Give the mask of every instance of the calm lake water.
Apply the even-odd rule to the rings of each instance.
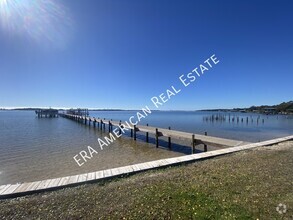
[[[33,111],[0,111],[0,185],[4,184],[39,180],[83,173],[148,161],[164,158],[174,157],[190,153],[190,143],[186,142],[178,141],[172,145],[173,151],[167,150],[167,142],[164,142],[164,137],[160,142],[160,148],[156,149],[154,144],[154,140],[151,136],[150,143],[144,143],[144,134],[138,134],[138,140],[134,141],[126,135],[119,139],[101,151],[97,141],[100,136],[102,138],[108,134],[91,127],[63,118],[45,118],[37,119]],[[150,115],[142,120],[141,124],[147,123],[151,126],[163,127],[166,128],[170,126],[173,129],[202,134],[207,131],[209,135],[240,140],[252,142],[291,135],[293,134],[293,117],[279,116],[270,116],[253,114],[237,113],[193,112],[173,111],[164,112],[158,111],[153,111]],[[90,113],[91,116],[116,120],[128,120],[130,116],[135,115],[137,111],[95,111]],[[85,150],[87,146],[91,146],[99,152],[80,168],[72,158],[82,150]],[[221,116],[226,116],[226,121],[217,120],[219,121],[202,120],[206,117],[210,117],[215,114],[221,114]],[[232,117],[239,117],[239,122],[235,121],[228,121],[228,114]],[[247,116],[249,120],[247,124],[246,120]],[[259,123],[256,122],[259,116]],[[198,150],[202,150],[199,146]],[[208,149],[216,149],[212,147]]]

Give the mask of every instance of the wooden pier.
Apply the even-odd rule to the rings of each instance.
[[[282,142],[286,141],[293,140],[293,135],[290,136],[256,143],[253,143],[241,146],[223,149],[202,153],[183,156],[165,159],[131,165],[87,173],[82,174],[39,181],[23,183],[9,184],[0,186],[0,199],[12,198],[46,191],[50,191],[59,189],[67,187],[75,186],[87,183],[91,183],[100,181],[106,179],[114,178],[139,172],[143,172],[148,170],[155,169],[189,163],[211,158],[222,155],[230,154],[235,152],[252,149],[258,147],[273,145]]]
[[[145,133],[147,143],[149,140],[149,134],[153,134],[155,137],[156,147],[159,147],[159,137],[168,137],[168,145],[171,150],[171,140],[173,139],[182,140],[186,140],[191,141],[191,153],[194,153],[197,145],[204,144],[204,151],[208,151],[207,146],[210,145],[216,147],[233,147],[238,146],[249,143],[249,142],[240,141],[236,140],[207,136],[207,132],[203,135],[173,130],[169,127],[168,129],[153,127],[146,125],[135,125],[129,124],[130,128],[130,135],[135,141],[139,131]],[[117,127],[120,131],[119,132],[121,135],[121,128],[123,129],[123,121],[115,121],[106,119],[102,119],[93,117],[82,116],[69,114],[59,114],[63,117],[91,126],[91,125],[96,128],[106,131],[106,125],[107,125],[109,133],[113,131],[113,126]]]
[[[38,118],[44,118],[42,117],[49,118],[53,118],[58,117],[58,110],[54,109],[50,109],[52,108],[48,109],[39,109],[35,111],[36,114]]]

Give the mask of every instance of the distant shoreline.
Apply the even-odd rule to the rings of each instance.
[[[271,115],[275,115],[279,114],[284,115],[292,115],[293,113],[293,101],[288,101],[290,102],[284,102],[277,105],[268,105],[256,106],[252,106],[248,108],[239,108],[225,109],[221,108],[217,109],[211,109],[189,110],[158,110],[156,109],[151,111],[174,112],[184,111],[189,112],[195,111],[212,112],[236,112],[249,113],[253,113]],[[0,110],[1,111],[17,110],[34,111],[42,109],[49,109],[47,108],[26,107],[22,108],[12,108],[2,107]],[[103,108],[103,109],[94,108],[92,109],[87,109],[90,111],[138,111],[140,110],[132,109],[113,109],[111,108],[107,109]],[[52,108],[61,111],[65,111],[71,109],[69,108]]]

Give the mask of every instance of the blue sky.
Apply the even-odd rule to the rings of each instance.
[[[5,107],[23,106],[28,107],[42,106],[139,109],[146,105],[151,106],[150,97],[157,96],[173,85],[180,86],[178,78],[181,74],[186,74],[214,53],[218,56],[220,63],[198,80],[162,106],[161,110],[190,110],[212,108],[248,107],[252,105],[271,104],[292,100],[293,88],[293,40],[293,1],[262,1],[258,0],[238,1],[195,0],[191,1],[139,0],[70,0],[56,1],[47,6],[43,1],[31,6],[33,1],[25,0],[18,6],[29,10],[26,16],[16,15],[5,17],[5,13],[0,14],[1,23],[0,34],[0,106]],[[45,8],[45,14],[40,15],[39,10]],[[17,10],[10,12],[17,14]]]

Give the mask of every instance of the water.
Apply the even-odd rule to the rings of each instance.
[[[208,135],[231,139],[241,140],[251,142],[256,142],[281,137],[288,136],[293,134],[293,115],[289,116],[281,115],[265,115],[252,113],[230,112],[182,111],[154,111],[146,117],[142,119],[140,123],[144,125],[148,124],[154,127],[168,128],[170,126],[172,130],[177,130],[201,134],[208,133]],[[132,116],[136,116],[137,111],[93,111],[89,114],[94,117],[97,117],[116,120],[127,120]],[[213,115],[217,115],[226,116],[226,121],[205,121],[204,118],[212,116]],[[231,121],[229,123],[228,118],[230,114]],[[236,117],[239,117],[239,121],[237,124]],[[247,124],[246,122],[247,116],[249,120]],[[233,117],[236,119],[232,122]],[[243,122],[241,122],[241,118],[243,118]],[[257,124],[257,118],[259,119]]]
[[[172,146],[174,151],[167,150],[167,143],[163,141],[159,142],[162,147],[155,149],[154,140],[151,136],[150,138],[151,143],[145,143],[143,134],[138,134],[138,140],[134,141],[126,135],[119,139],[103,150],[100,150],[97,140],[100,136],[102,138],[107,134],[103,132],[64,118],[45,118],[37,119],[33,111],[0,111],[0,185],[10,183],[25,182],[78,174],[85,172],[89,172],[164,158],[174,157],[190,153],[189,142],[176,141]],[[256,119],[259,115],[254,114],[234,113],[229,114],[241,117],[252,117],[255,123],[219,122],[214,122],[204,121],[202,117],[209,116],[216,113],[208,112],[160,112],[156,111],[151,114],[142,120],[141,124],[147,124],[154,126],[167,128],[169,125],[173,129],[202,134],[206,131],[210,135],[247,141],[259,141],[293,134],[293,120],[292,116],[288,118],[284,116],[260,116],[264,121],[257,124]],[[90,113],[91,116],[106,118],[116,120],[128,120],[130,116],[135,115],[137,111],[95,111]],[[96,155],[80,168],[72,158],[82,150],[85,150],[88,145],[99,151]]]

